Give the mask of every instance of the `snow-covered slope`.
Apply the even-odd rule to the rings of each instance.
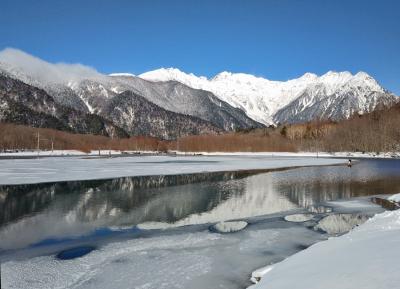
[[[233,106],[243,110],[253,119],[265,124],[270,124],[280,122],[295,122],[311,120],[323,116],[336,119],[347,117],[354,112],[367,112],[374,109],[381,101],[386,105],[396,101],[396,97],[385,90],[370,76],[363,71],[353,75],[349,72],[336,72],[330,71],[320,77],[309,72],[299,78],[286,81],[272,81],[261,77],[240,73],[223,72],[210,79],[202,76],[198,77],[192,74],[187,74],[175,68],[162,68],[157,70],[144,73],[138,76],[151,81],[165,81],[176,80],[194,88],[202,89],[210,91]],[[352,101],[343,101],[351,96]],[[311,107],[313,112],[309,112]],[[334,113],[330,112],[335,109]]]
[[[400,256],[397,246],[400,241],[400,210],[388,212],[377,215],[359,227],[345,235],[318,243],[303,251],[277,264],[264,269],[264,275],[259,283],[248,288],[257,289],[284,289],[289,288],[306,289],[319,289],[324,288],[337,289],[341,288],[354,289],[362,288],[366,289],[389,288],[397,288],[400,281],[398,270],[398,261]]]

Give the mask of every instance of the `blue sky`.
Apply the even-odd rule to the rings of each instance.
[[[329,70],[348,70],[354,73],[360,70],[368,72],[389,89],[400,95],[400,1],[394,0],[379,1],[359,0],[233,0],[229,1],[163,0],[122,1],[82,0],[78,1],[0,0],[1,13],[0,22],[0,49],[11,47],[20,49],[51,62],[80,63],[91,66],[104,73],[119,72],[131,72],[136,74],[161,67],[176,67],[186,72],[192,72],[198,75],[212,76],[224,70],[249,73],[275,80],[284,80],[300,76],[306,72],[322,74]]]

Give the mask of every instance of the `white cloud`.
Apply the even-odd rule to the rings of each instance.
[[[6,48],[0,52],[0,62],[7,64],[7,70],[12,69],[13,72],[21,71],[36,80],[43,83],[63,83],[71,81],[75,81],[86,78],[90,78],[102,76],[101,74],[91,67],[80,64],[75,64],[59,63],[53,64],[40,59],[20,50],[12,48]]]

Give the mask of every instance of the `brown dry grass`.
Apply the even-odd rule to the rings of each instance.
[[[245,152],[261,152],[265,151],[286,152],[294,152],[297,150],[295,145],[288,139],[284,137],[277,131],[268,132],[267,129],[260,129],[247,133],[230,133],[219,135],[205,135],[184,137],[178,140],[178,150],[182,151],[201,152],[201,151],[208,152],[236,152],[240,151]]]
[[[151,137],[135,137],[119,139],[113,139],[103,136],[94,135],[76,134],[50,129],[34,128],[26,126],[3,123],[0,123],[0,150],[9,149],[15,150],[32,149],[37,149],[37,132],[40,136],[40,149],[45,150],[51,150],[52,139],[55,150],[64,150],[68,149],[79,150],[84,152],[88,152],[92,150],[104,149],[123,150],[155,150],[166,151],[172,143],[168,141],[164,141]]]

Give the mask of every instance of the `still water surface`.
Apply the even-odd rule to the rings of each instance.
[[[343,166],[308,167],[270,172],[254,171],[209,173],[169,176],[135,177],[93,181],[78,181],[28,185],[0,186],[0,246],[1,250],[21,248],[48,240],[75,238],[90,234],[100,234],[106,230],[118,228],[133,228],[138,225],[143,228],[191,225],[212,223],[227,220],[248,218],[303,208],[311,212],[318,212],[323,209],[321,205],[325,201],[380,194],[392,194],[400,192],[400,160],[362,160],[350,168]]]

